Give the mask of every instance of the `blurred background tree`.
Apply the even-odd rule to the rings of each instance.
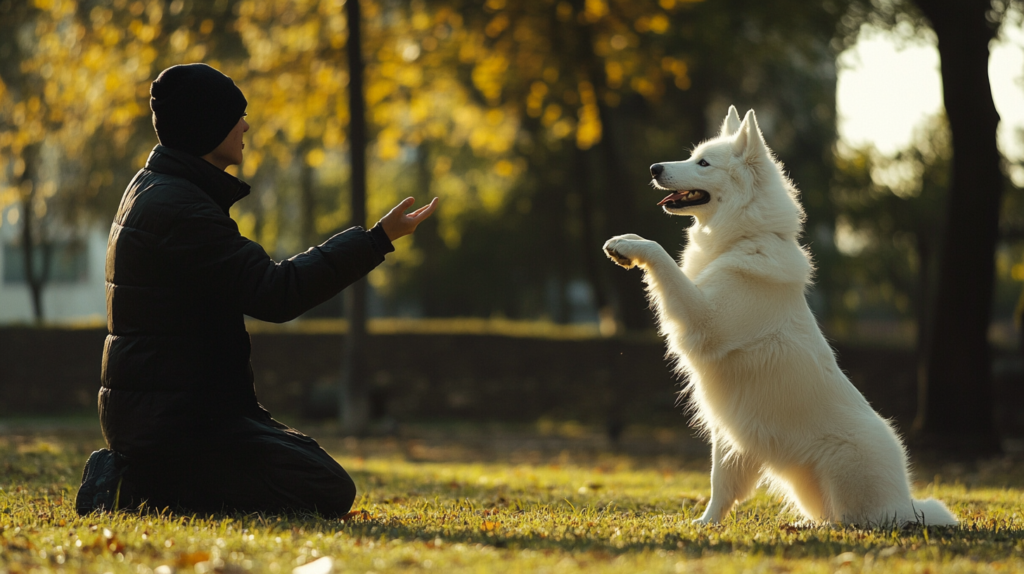
[[[634,231],[680,251],[687,221],[663,216],[648,185],[650,163],[685,158],[691,146],[714,133],[729,104],[756,109],[767,139],[801,190],[808,216],[805,235],[819,271],[808,300],[831,336],[855,337],[872,321],[908,326],[901,341],[916,342],[922,373],[921,430],[941,434],[958,425],[984,430],[991,407],[988,338],[989,319],[1009,314],[1024,281],[1020,190],[1001,173],[990,94],[980,116],[970,98],[985,96],[987,44],[1020,3],[865,0],[699,2],[675,0],[399,0],[365,0],[363,6],[368,139],[368,213],[370,223],[402,197],[441,197],[443,208],[371,276],[371,314],[413,317],[499,317],[597,324],[604,335],[650,334],[652,326],[639,277],[605,263],[599,247],[609,235]],[[125,186],[155,143],[147,103],[149,85],[159,71],[178,62],[206,61],[231,75],[247,95],[252,129],[239,175],[253,184],[253,195],[232,210],[243,233],[284,258],[349,225],[348,25],[342,0],[0,0],[0,209],[16,235],[38,318],[54,245],[68,244],[84,226],[107,225]],[[893,156],[838,144],[836,108],[837,57],[856,42],[866,25],[910,38],[938,38],[948,113],[930,124],[907,149]],[[970,415],[945,430],[929,427],[952,407]],[[341,315],[337,299],[310,312],[309,316]],[[947,368],[940,361],[965,357],[972,360]]]
[[[757,108],[766,118],[771,144],[796,174],[813,210],[812,225],[830,226],[826,201],[834,136],[835,54],[831,45],[842,11],[839,6],[801,8],[799,17],[780,17],[789,11],[752,2],[726,7],[712,3],[672,2],[503,2],[494,0],[457,6],[471,32],[460,53],[464,76],[480,102],[504,106],[520,126],[515,149],[526,167],[499,218],[481,219],[468,232],[475,240],[440,261],[442,278],[458,275],[460,267],[471,261],[478,274],[471,284],[455,282],[452,302],[473,303],[473,314],[498,313],[513,317],[545,316],[560,322],[572,320],[581,299],[599,310],[606,333],[651,329],[651,319],[637,276],[605,265],[599,247],[608,236],[642,229],[644,235],[681,249],[683,221],[666,219],[655,205],[659,197],[647,187],[651,162],[686,157],[686,148],[712,134],[729,104]],[[528,265],[507,265],[528,253]],[[484,290],[478,283],[500,277]],[[466,313],[454,306],[447,314]],[[426,278],[414,277],[417,286]]]
[[[836,285],[845,287],[835,291],[837,313],[833,317],[833,332],[850,333],[856,320],[882,320],[899,318],[914,327],[915,356],[919,372],[926,372],[927,352],[938,271],[937,267],[949,181],[951,149],[945,116],[938,116],[918,130],[910,147],[888,158],[873,148],[843,150],[838,155],[830,197],[837,210],[835,243],[846,261],[837,271]]]
[[[182,61],[217,57],[219,46],[224,56],[240,57],[239,44],[229,33],[215,34],[218,18],[222,30],[226,27],[225,16],[230,13],[226,2],[200,3],[195,11],[182,0],[169,2],[44,0],[22,2],[0,1],[0,161],[5,177],[0,190],[0,209],[17,203],[7,216],[9,223],[20,226],[18,245],[37,323],[43,320],[42,292],[53,270],[55,260],[67,249],[75,249],[84,227],[110,221],[119,200],[120,190],[144,161],[154,139],[148,111],[148,85],[161,69]]]
[[[634,230],[682,249],[681,221],[663,217],[647,184],[649,163],[685,157],[687,147],[710,135],[729,104],[757,108],[772,146],[796,176],[809,212],[809,235],[821,273],[820,292],[831,293],[832,270],[840,260],[830,240],[836,217],[828,193],[835,139],[835,57],[843,4],[781,8],[751,1],[738,8],[698,2],[553,1],[464,3],[422,1],[383,5],[366,1],[367,97],[371,147],[369,213],[373,220],[402,196],[440,196],[446,207],[372,278],[378,313],[439,317],[499,316],[573,322],[599,320],[604,334],[651,329],[651,318],[637,277],[606,265],[598,249],[606,236]],[[107,122],[102,128],[69,128],[79,147],[65,154],[87,174],[89,201],[75,200],[66,217],[108,218],[124,184],[154,142],[146,107],[148,84],[161,68],[184,61],[205,60],[231,74],[248,94],[253,131],[240,175],[254,183],[254,196],[234,209],[242,231],[279,255],[294,253],[347,225],[347,72],[344,56],[347,28],[341,2],[290,0],[220,0],[209,4],[182,0],[35,2],[60,12],[84,33],[78,41],[91,47],[62,55],[87,54],[104,78],[84,78],[91,86],[109,85],[83,117]],[[4,21],[39,27],[49,11],[7,4]],[[20,55],[6,60],[37,75],[47,67]],[[829,317],[834,297],[816,297],[817,311]],[[337,314],[341,306],[332,301],[311,314]],[[66,61],[66,69],[82,70],[85,62]],[[43,46],[34,29],[22,35]]]
[[[19,244],[24,276],[31,292],[35,321],[43,320],[42,292],[50,275],[59,242],[66,247],[94,204],[106,176],[88,161],[86,150],[89,139],[101,132],[112,147],[122,142],[125,126],[140,114],[141,106],[136,95],[135,83],[149,76],[148,64],[156,57],[146,42],[151,38],[148,29],[126,34],[103,26],[90,26],[82,16],[87,7],[74,2],[38,2],[34,4],[5,2],[0,7],[0,52],[3,56],[0,72],[0,161],[8,175],[0,204],[15,203],[17,207],[8,214],[9,222],[20,225]]]
[[[1005,181],[995,135],[1000,120],[992,96],[988,72],[989,44],[995,37],[1011,3],[977,0],[953,4],[938,0],[914,0],[938,38],[944,101],[949,120],[953,152],[949,196],[956,204],[947,206],[944,224],[944,240],[939,253],[937,288],[929,331],[926,378],[922,383],[915,431],[919,440],[957,447],[971,453],[998,452],[1000,447],[994,421],[991,348],[988,340],[996,277],[995,252],[999,239],[999,222]],[[971,193],[970,201],[958,201],[966,193]]]
[[[992,355],[989,336],[997,279],[996,251],[1000,243],[1000,214],[1004,209],[1004,191],[1008,186],[996,137],[999,118],[993,99],[989,74],[990,43],[997,37],[1002,23],[1012,14],[1019,18],[1021,3],[1012,1],[970,0],[955,3],[942,0],[874,0],[852,4],[848,39],[854,38],[864,22],[909,35],[931,33],[937,40],[945,110],[949,121],[950,165],[935,263],[934,294],[927,302],[931,307],[918,340],[922,358],[917,419],[914,430],[916,440],[974,454],[999,451],[993,410]]]

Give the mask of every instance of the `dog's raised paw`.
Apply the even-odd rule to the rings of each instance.
[[[603,248],[607,256],[617,264],[625,268],[630,269],[642,261],[641,253],[637,251],[640,243],[646,241],[640,236],[633,234],[615,236],[607,241]]]
[[[608,257],[612,259],[617,264],[628,269],[634,267],[634,262],[629,258],[624,256],[614,249],[614,248],[606,246],[604,249]]]

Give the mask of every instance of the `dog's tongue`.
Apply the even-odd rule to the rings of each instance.
[[[662,199],[657,205],[661,206],[669,202],[681,199],[685,196],[686,192],[675,192]]]

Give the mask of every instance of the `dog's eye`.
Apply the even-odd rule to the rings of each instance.
[[[703,167],[711,166],[710,165],[706,160],[702,159],[697,164]]]

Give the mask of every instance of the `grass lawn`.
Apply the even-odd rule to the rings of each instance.
[[[274,516],[231,514],[208,517],[165,513],[76,516],[72,503],[87,453],[103,445],[94,422],[80,421],[70,425],[0,421],[0,572],[60,571],[77,572],[289,572],[304,564],[311,572],[327,563],[313,561],[330,556],[335,572],[736,572],[1024,572],[1024,463],[1010,458],[967,464],[918,463],[916,495],[941,497],[964,522],[960,528],[868,531],[845,528],[798,528],[795,515],[782,515],[779,501],[763,492],[743,505],[724,524],[714,527],[692,526],[709,496],[707,455],[682,431],[631,431],[618,448],[612,448],[593,430],[571,425],[549,424],[518,428],[421,426],[403,429],[398,438],[356,439],[330,438],[330,429],[305,428],[352,473],[361,492],[349,520],[324,520],[312,515]]]

